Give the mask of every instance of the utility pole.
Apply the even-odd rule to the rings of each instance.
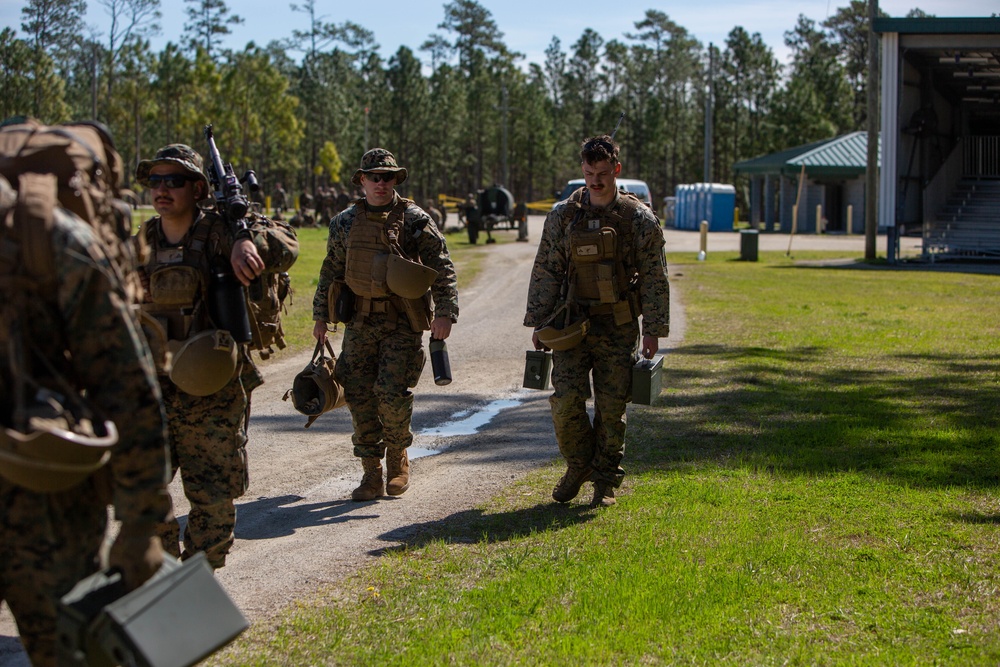
[[[709,45],[709,62],[708,81],[706,89],[705,116],[704,159],[703,183],[712,183],[712,169],[713,115],[712,111],[713,103],[714,48],[711,42]]]
[[[505,83],[502,88],[502,104],[499,106],[495,106],[495,109],[501,111],[502,117],[502,185],[509,188],[508,139],[508,112],[511,110],[508,103],[508,90]]]
[[[867,113],[867,152],[865,214],[865,259],[870,260],[876,259],[876,245],[878,221],[878,185],[879,107],[879,47],[878,38],[874,30],[874,22],[878,14],[878,0],[867,0],[869,30],[868,46]]]

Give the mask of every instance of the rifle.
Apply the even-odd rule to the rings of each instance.
[[[204,132],[209,148],[210,162],[208,168],[208,176],[213,189],[217,214],[236,232],[248,229],[245,217],[249,209],[249,203],[243,191],[243,184],[246,184],[251,193],[259,191],[259,184],[254,170],[247,170],[242,179],[237,179],[231,163],[224,163],[214,140],[212,123],[205,126]]]
[[[214,192],[215,208],[217,213],[232,230],[235,235],[248,229],[246,218],[250,204],[243,192],[243,182],[253,193],[260,188],[254,171],[248,169],[242,180],[238,180],[231,163],[224,163],[214,140],[212,125],[207,124],[203,130],[209,147],[210,162],[207,171]],[[231,332],[238,343],[250,342],[251,336],[249,317],[244,290],[231,274],[227,264],[212,267],[210,314],[216,325]],[[251,298],[263,291],[259,276],[250,284]]]
[[[612,140],[613,140],[625,116],[625,112],[622,111],[614,128],[610,136]]]

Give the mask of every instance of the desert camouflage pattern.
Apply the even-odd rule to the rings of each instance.
[[[57,280],[53,292],[43,291],[29,299],[33,310],[28,320],[27,338],[80,389],[85,389],[91,403],[117,425],[120,437],[109,464],[71,490],[55,494],[36,494],[0,479],[0,599],[5,600],[16,618],[21,639],[34,666],[55,665],[55,619],[58,600],[79,580],[98,570],[97,557],[107,522],[106,503],[114,502],[116,519],[135,524],[161,522],[172,513],[167,486],[166,422],[152,360],[121,287],[88,225],[57,210],[52,242],[56,255]],[[10,379],[0,372],[0,403],[6,410],[13,404]],[[6,345],[0,345],[0,370],[9,368]],[[11,271],[10,259],[0,259],[0,276]]]
[[[170,432],[171,478],[180,470],[184,492],[191,505],[184,537],[183,552],[178,543],[180,532],[176,518],[163,524],[159,531],[165,550],[178,558],[205,550],[209,564],[216,569],[223,567],[228,553],[233,543],[236,515],[234,500],[245,493],[248,477],[246,443],[252,391],[263,383],[263,378],[250,356],[245,345],[241,344],[234,378],[219,392],[205,397],[197,397],[178,390],[165,374],[161,378]],[[296,255],[288,249],[298,245],[282,225],[254,224],[249,229],[253,241],[268,270],[285,271],[294,263]],[[212,225],[207,249],[198,258],[197,264],[203,275],[203,284],[209,284],[211,264],[216,257],[222,257],[228,265],[234,239],[231,231],[214,212],[202,211],[192,228],[206,218]],[[154,249],[169,246],[156,216],[140,229]],[[191,257],[191,232],[181,242],[186,257]],[[156,261],[155,252],[151,252],[151,263]]]
[[[392,317],[386,314],[369,313],[362,320],[347,324],[341,353],[336,365],[336,379],[343,385],[354,426],[354,454],[359,457],[382,457],[386,446],[406,447],[413,441],[410,426],[413,396],[409,389],[417,385],[425,360],[421,332],[412,330],[405,316]],[[438,271],[438,276],[431,289],[435,317],[446,317],[456,321],[459,313],[456,272],[443,236],[427,213],[411,202],[404,212],[400,236],[401,248],[411,257],[419,256],[422,263]],[[326,257],[322,265],[313,304],[313,320],[330,322],[327,293],[335,278],[344,276],[346,264],[346,242],[360,209],[358,205],[353,205],[331,220]],[[381,209],[390,210],[400,201],[395,194],[393,201]]]
[[[554,392],[550,400],[556,437],[560,451],[570,465],[591,465],[594,469],[593,480],[619,486],[624,476],[620,463],[624,455],[626,424],[625,408],[630,396],[631,366],[638,360],[639,320],[634,320],[616,327],[613,315],[590,315],[591,329],[582,343],[571,350],[553,351],[551,380]],[[618,234],[618,241],[624,244],[622,255],[629,265],[634,255],[639,278],[639,298],[642,309],[641,328],[645,335],[665,337],[669,334],[669,289],[662,231],[657,220],[645,206],[639,206],[632,218],[634,248],[628,247],[625,234]],[[556,308],[570,263],[566,201],[555,207],[546,218],[530,280],[524,326],[540,327]],[[591,395],[591,374],[594,388],[595,416],[591,423],[584,404]],[[589,203],[589,196],[584,192],[583,204]]]

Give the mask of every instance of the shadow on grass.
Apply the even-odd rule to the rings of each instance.
[[[889,367],[907,366],[910,374],[848,364],[823,348],[804,348],[787,351],[720,345],[678,347],[669,354],[681,362],[666,371],[663,383],[667,390],[655,408],[633,407],[625,466],[630,473],[694,466],[701,462],[812,475],[838,471],[861,471],[919,487],[969,486],[990,488],[1000,483],[1000,459],[997,455],[1000,394],[1000,355],[898,355]],[[911,373],[915,364],[925,370],[917,376]],[[724,359],[721,371],[714,362]]]
[[[996,514],[968,513],[952,513],[945,516],[954,521],[978,525],[995,525],[1000,524],[1000,515]]]
[[[377,555],[422,547],[432,542],[441,540],[455,544],[497,543],[521,537],[557,530],[589,521],[597,514],[585,504],[573,504],[563,505],[548,501],[538,505],[499,513],[487,513],[480,509],[472,509],[459,512],[440,520],[411,524],[394,529],[379,536],[383,540],[402,545],[373,550],[370,554]]]

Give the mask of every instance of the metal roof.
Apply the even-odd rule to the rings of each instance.
[[[901,18],[879,17],[874,20],[873,29],[876,33],[926,34],[1000,34],[1000,17],[935,17]]]
[[[736,173],[751,174],[794,175],[799,174],[804,164],[808,177],[856,177],[865,173],[867,166],[867,132],[859,131],[841,136],[788,149],[768,155],[736,163],[733,168]],[[879,142],[879,164],[881,164],[881,142]]]

